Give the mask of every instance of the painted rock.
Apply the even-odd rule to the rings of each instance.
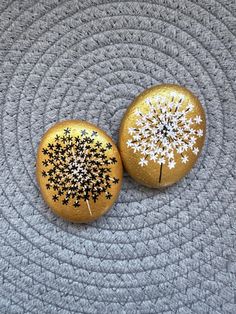
[[[120,151],[124,167],[133,179],[146,186],[155,188],[168,186],[173,184],[182,178],[189,172],[196,162],[199,156],[204,143],[206,122],[204,110],[198,99],[190,91],[183,87],[176,85],[166,84],[149,88],[139,95],[132,103],[126,112],[121,123],[119,142]]]
[[[44,134],[39,146],[37,155],[36,170],[37,180],[44,200],[53,211],[64,219],[75,222],[88,222],[98,218],[109,210],[117,198],[121,187],[123,172],[121,159],[117,147],[109,136],[103,131],[94,125],[84,121],[74,120],[70,120],[57,123]]]

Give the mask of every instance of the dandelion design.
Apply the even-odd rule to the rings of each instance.
[[[134,153],[138,152],[142,155],[139,161],[140,166],[144,167],[148,165],[149,160],[152,160],[160,165],[159,183],[161,183],[163,166],[167,165],[170,170],[176,167],[176,154],[181,155],[181,162],[184,164],[188,163],[189,159],[189,153],[192,153],[197,156],[199,152],[199,148],[197,145],[197,138],[203,137],[203,129],[199,128],[199,127],[203,121],[200,115],[188,118],[188,114],[194,110],[194,105],[189,102],[184,107],[183,104],[186,96],[173,93],[171,95],[171,101],[164,97],[146,98],[145,103],[149,106],[149,110],[147,114],[142,113],[138,108],[135,113],[137,118],[135,127],[129,127],[128,132],[131,137],[126,143],[128,147],[132,148]]]
[[[111,199],[112,195],[109,191],[112,185],[118,183],[119,179],[110,175],[111,171],[111,165],[117,163],[116,157],[107,157],[106,152],[112,148],[112,144],[102,144],[97,138],[98,135],[96,131],[90,132],[86,130],[82,130],[78,136],[71,136],[71,128],[66,128],[61,136],[57,134],[54,143],[48,143],[47,147],[42,148],[42,152],[45,156],[45,160],[43,160],[43,165],[45,169],[42,172],[42,176],[47,178],[46,189],[55,191],[52,198],[55,203],[61,200],[63,205],[67,205],[71,200],[74,207],[80,207],[82,200],[86,202],[90,215],[92,216],[90,201],[96,202],[100,195],[104,193],[107,199]]]

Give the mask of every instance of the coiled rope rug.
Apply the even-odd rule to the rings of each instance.
[[[236,6],[234,0],[155,0],[141,1],[75,0],[9,1],[1,0],[0,5],[0,97],[1,131],[0,158],[1,207],[0,232],[1,250],[0,313],[48,313],[53,314],[84,313],[236,313],[236,178],[235,149],[236,145],[235,58]],[[127,107],[136,95],[150,85],[171,82],[186,86],[198,96],[206,109],[208,127],[206,145],[199,161],[189,175],[173,187],[160,191],[145,188],[137,184],[126,175],[118,202],[108,214],[92,224],[78,225],[65,222],[51,213],[41,198],[35,177],[35,160],[38,143],[45,130],[58,120],[69,119],[85,119],[101,127],[117,140],[120,120]]]

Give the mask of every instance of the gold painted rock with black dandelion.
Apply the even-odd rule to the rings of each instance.
[[[138,96],[129,107],[122,121],[120,132],[120,138],[119,142],[121,155],[124,166],[129,174],[140,183],[149,187],[165,187],[173,184],[182,178],[189,172],[196,162],[200,154],[205,138],[205,127],[206,123],[204,110],[198,99],[190,91],[183,87],[172,84],[165,84],[149,88]]]
[[[36,168],[37,179],[44,199],[50,208],[58,215],[67,220],[75,222],[86,222],[94,220],[98,218],[109,210],[117,198],[120,190],[123,173],[122,164],[118,149],[110,137],[103,131],[94,125],[84,121],[72,120],[57,123],[46,132],[41,141],[38,150]]]

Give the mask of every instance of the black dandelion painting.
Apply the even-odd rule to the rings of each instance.
[[[62,136],[56,134],[54,143],[50,143],[41,150],[45,156],[43,162],[44,169],[41,175],[47,179],[46,188],[55,192],[52,197],[54,202],[61,201],[64,206],[72,202],[74,207],[81,207],[81,200],[86,202],[90,214],[92,217],[92,211],[90,205],[91,201],[96,202],[101,194],[105,194],[105,198],[109,199],[113,196],[109,191],[113,184],[118,184],[119,179],[111,176],[111,165],[116,164],[118,160],[114,157],[108,157],[106,152],[112,149],[112,144],[102,144],[97,138],[98,135],[96,131],[90,132],[86,130],[82,130],[78,136],[71,136],[71,128],[65,128]]]

